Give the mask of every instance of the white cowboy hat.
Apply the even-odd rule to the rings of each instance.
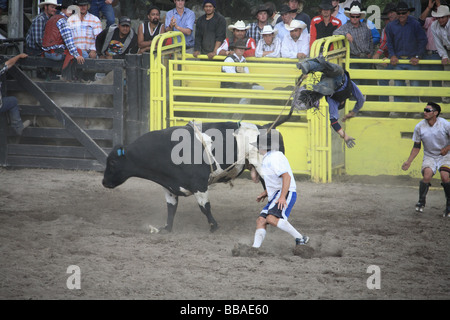
[[[250,26],[246,26],[244,22],[245,21],[239,20],[233,25],[229,25],[228,28],[230,30],[236,29],[241,30],[247,30],[251,27]]]
[[[45,5],[54,5],[58,7],[62,6],[56,2],[58,1],[56,0],[44,0],[43,2],[39,3],[38,7],[39,6],[41,8]]]
[[[306,28],[306,24],[303,22],[295,19],[291,21],[290,25],[285,24],[285,28],[289,31],[291,31],[298,28],[303,30],[304,29]]]
[[[268,34],[275,34],[275,36],[278,32],[278,30],[277,29],[273,29],[271,25],[266,25],[262,28],[264,29],[260,32],[261,35]]]
[[[432,11],[432,17],[437,17],[435,18],[450,16],[450,14],[449,7],[445,5],[440,5],[437,9],[437,11]]]
[[[350,8],[350,10],[348,10],[344,11],[344,14],[348,17],[350,17],[350,15],[361,15],[361,19],[364,19],[365,15],[366,17],[366,13],[365,11],[361,11],[361,9],[360,7],[355,5]]]

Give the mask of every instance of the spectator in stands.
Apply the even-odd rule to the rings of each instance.
[[[297,20],[292,20],[289,26],[286,26],[287,30],[289,30],[290,34],[285,36],[282,42],[281,53],[282,58],[303,59],[309,56],[310,47],[309,34],[305,31],[306,25],[304,22]]]
[[[363,10],[363,8],[361,4],[361,1],[355,0],[350,3],[350,8],[338,6],[339,10],[338,12],[334,10],[333,16],[336,15],[341,21],[343,26],[345,24],[350,20],[345,14],[345,10],[350,11],[350,9],[353,5],[357,5],[358,6]],[[372,34],[372,40],[374,45],[377,45],[380,41],[380,34],[375,25],[372,21],[363,18],[359,21],[366,23],[368,28],[371,30]],[[335,3],[334,0],[333,3]]]
[[[195,43],[193,31],[194,31],[195,15],[193,11],[185,7],[186,0],[174,0],[175,8],[167,12],[165,20],[165,31],[179,31],[183,33],[185,37],[186,45],[186,49],[189,53],[193,52],[194,43]]]
[[[282,41],[287,34],[288,36],[289,32],[285,26],[290,25],[291,21],[295,18],[296,14],[296,10],[295,9],[291,9],[290,7],[286,5],[282,5],[281,9],[280,10],[281,20],[283,20],[279,22],[275,25],[274,29],[277,30],[277,37]]]
[[[56,61],[66,60],[64,64],[63,63],[62,73],[64,80],[73,80],[74,78],[73,70],[67,68],[71,60],[75,58],[78,64],[84,64],[85,61],[80,50],[76,48],[73,39],[72,32],[68,25],[67,20],[72,14],[76,6],[73,6],[73,0],[62,0],[61,9],[60,13],[55,15],[50,18],[46,25],[43,38],[43,45],[44,57]],[[58,78],[50,73],[48,74],[49,80]]]
[[[339,0],[331,0],[331,4],[333,7],[334,8],[331,13],[332,16],[340,20],[341,24],[342,25],[348,22],[349,18],[345,15],[344,11],[345,11],[344,7],[339,6]]]
[[[257,8],[254,9],[253,14],[257,21],[250,24],[250,28],[247,31],[246,37],[251,38],[255,40],[256,44],[258,44],[260,39],[262,39],[262,37],[261,33],[263,29],[267,24],[268,26],[268,20],[271,15],[272,17],[272,12],[269,8],[264,5],[262,5]]]
[[[303,22],[307,25],[308,30],[308,34],[310,29],[311,20],[310,16],[304,12],[303,11],[304,1],[302,0],[289,0],[287,3],[288,7],[293,10],[294,16],[293,14],[293,19],[299,20]],[[282,21],[282,17],[278,18],[277,23],[279,23]]]
[[[66,55],[69,54],[75,58],[79,64],[84,64],[84,59],[78,52],[73,40],[72,32],[68,25],[67,20],[72,14],[72,8],[68,8],[73,5],[73,0],[63,0],[62,3],[60,13],[55,15],[50,18],[46,25],[42,42],[43,44],[44,57],[56,61],[60,61],[64,60]]]
[[[244,40],[248,49],[244,53],[244,57],[251,57],[255,56],[256,44],[254,39],[246,37],[246,32],[250,27],[245,25],[245,24],[242,20],[238,20],[236,23],[228,26],[228,29],[233,32],[233,36],[230,38],[226,38],[222,44],[217,50],[217,55],[223,55],[228,56],[233,54],[233,51],[230,49],[232,44],[238,40]]]
[[[204,0],[203,7],[205,14],[198,19],[196,24],[195,41],[193,56],[196,57],[200,54],[206,54],[210,60],[215,56],[218,49],[226,37],[226,20],[220,13],[215,12],[216,4],[215,0]]]
[[[26,36],[26,42],[25,51],[28,55],[33,56],[40,56],[43,54],[42,45],[42,41],[44,34],[45,26],[50,17],[54,15],[59,7],[57,0],[45,0],[39,4],[39,8],[42,9],[42,12],[34,18]]]
[[[389,53],[390,63],[393,70],[419,70],[420,68],[418,64],[419,60],[423,57],[428,40],[425,32],[418,21],[414,18],[409,16],[409,12],[413,11],[415,8],[409,8],[407,4],[403,2],[399,2],[396,7],[396,12],[398,16],[398,19],[391,22],[387,25],[385,30],[387,37],[387,44]],[[406,84],[404,80],[395,80],[394,82],[396,86],[405,86]],[[410,80],[410,86],[419,86],[419,80]],[[394,101],[405,102],[405,97],[394,97]],[[399,59],[409,60],[410,63],[406,64],[399,64]],[[419,102],[418,97],[411,97],[411,102]]]
[[[437,21],[433,22],[431,28],[437,50],[442,62],[444,68],[447,72],[450,71],[450,62],[449,58],[450,54],[450,13],[449,6],[445,5],[439,5],[436,12],[432,12],[433,17],[437,18]],[[450,103],[450,97],[443,97],[442,100],[445,103]],[[443,83],[444,87],[450,87],[450,81],[444,81]]]
[[[350,22],[343,25],[333,32],[334,35],[345,35],[350,44],[350,57],[356,59],[365,58],[365,59],[373,57],[374,45],[372,39],[372,34],[366,23],[360,21],[365,18],[366,12],[361,10],[360,4],[357,2],[352,2],[352,7],[348,10],[345,11],[346,16],[350,18]],[[372,63],[352,63],[350,68],[361,69],[372,69]],[[355,80],[355,83],[360,84],[366,84],[370,85],[374,82],[370,80]]]
[[[75,45],[77,48],[82,50],[82,54],[84,58],[93,58],[93,59],[97,57],[95,44],[95,40],[98,35],[102,32],[102,26],[101,22],[98,17],[93,15],[88,12],[89,6],[90,4],[88,0],[78,0],[78,5],[80,9],[80,14],[74,14],[68,19],[68,23],[72,31]]]
[[[387,24],[397,19],[396,6],[395,2],[391,2],[386,5],[382,13],[381,18],[384,21],[385,25],[382,31],[380,46],[374,54],[372,59],[380,59],[380,58],[384,59],[389,57],[389,54],[387,44],[387,37],[385,31]],[[392,69],[392,64],[377,64],[376,68],[380,70],[388,70]],[[389,80],[384,79],[382,80],[378,80],[378,86],[389,86]],[[389,96],[379,96],[379,101],[385,101],[385,102],[389,101]]]
[[[149,51],[154,37],[165,32],[164,24],[160,23],[160,10],[157,6],[153,6],[149,8],[147,15],[148,21],[141,24],[138,29],[138,45],[140,49],[138,53],[141,53]]]
[[[0,81],[0,111],[1,113],[5,112],[9,112],[10,122],[11,120],[11,126],[14,130],[17,135],[21,135],[24,129],[30,125],[30,121],[28,120],[23,123],[20,114],[17,98],[13,96],[2,97],[1,92],[1,79]],[[28,54],[22,53],[6,61],[4,65],[0,67],[0,76],[7,72],[7,70],[14,66],[16,62],[20,59],[27,58]]]
[[[434,17],[431,17],[430,12],[437,12],[437,7],[440,6],[440,1],[429,0],[427,6],[420,16],[418,21],[422,25],[426,32],[428,41],[423,59],[426,60],[441,60],[437,50],[431,28],[432,23],[438,19]],[[422,70],[429,70],[440,71],[444,70],[443,65],[429,65],[425,64],[420,66]],[[440,102],[442,98],[438,97],[425,97],[421,100]],[[442,87],[442,81],[432,81],[432,86],[437,87]],[[424,86],[428,86],[430,81],[425,81]]]
[[[337,4],[334,6],[330,0],[324,0],[319,4],[320,11],[320,15],[313,18],[311,22],[310,33],[310,45],[311,47],[315,40],[327,37],[332,36],[334,31],[339,28],[342,24],[340,20],[332,16],[332,13],[336,6],[339,7]],[[338,2],[337,0],[333,2]]]
[[[106,19],[107,23],[106,24],[106,28],[108,28],[113,24],[115,24],[115,17],[114,10],[112,6],[113,0],[91,0],[91,5],[89,11],[92,14],[100,18],[100,12],[103,14]]]
[[[419,18],[421,14],[422,7],[421,0],[405,0],[404,2],[410,7],[414,9],[414,10],[410,11],[415,13],[411,13],[411,16],[415,18],[415,19],[419,19]]]
[[[367,12],[361,10],[361,8],[357,2],[353,2],[352,5],[353,5],[350,9],[345,11],[346,16],[350,18],[350,22],[343,25],[333,32],[334,35],[344,35],[348,40],[350,44],[350,54],[352,58],[371,58],[373,51],[374,46],[372,40],[372,34],[368,27],[366,23],[359,21],[364,18]]]
[[[268,23],[273,27],[275,26],[279,17],[281,16],[277,10],[275,4],[272,2],[265,2],[264,5],[265,6],[273,13],[269,16]]]
[[[261,32],[262,39],[259,40],[255,53],[255,57],[264,57],[279,58],[281,55],[281,41],[276,35],[276,30],[273,29],[271,25],[266,25]]]
[[[102,59],[124,59],[126,54],[130,53],[132,54],[136,54],[138,50],[137,35],[131,27],[131,19],[123,15],[119,20],[118,26],[113,25],[101,32],[96,39],[96,44],[97,56]]]

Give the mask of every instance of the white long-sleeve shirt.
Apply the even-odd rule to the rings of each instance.
[[[433,35],[436,48],[441,59],[449,58],[447,50],[450,50],[450,19],[445,26],[446,27],[441,27],[438,20],[437,22],[437,20],[433,22],[431,26],[431,30]]]
[[[255,57],[263,57],[263,54],[264,51],[274,51],[271,53],[266,55],[265,57],[279,58],[281,55],[281,40],[276,37],[275,36],[271,45],[267,45],[264,39],[260,39],[257,45],[255,53]]]
[[[302,53],[309,57],[310,48],[309,44],[310,42],[310,38],[309,34],[305,28],[302,32],[298,40],[294,41],[290,35],[290,34],[285,35],[282,42],[281,51],[281,56],[284,58],[290,58],[297,59],[297,54]]]

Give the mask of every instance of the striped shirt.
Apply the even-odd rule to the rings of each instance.
[[[43,37],[46,24],[50,17],[45,14],[45,12],[42,12],[34,19],[30,28],[26,36],[26,45],[30,48],[41,51]]]
[[[259,27],[257,22],[253,22],[255,23],[250,24],[250,28],[248,29],[246,33],[246,37],[252,38],[254,39],[257,44],[261,38],[262,40],[262,34],[261,36],[262,29],[260,28]]]
[[[343,25],[333,32],[333,35],[344,35],[344,36],[348,33],[353,37],[353,41],[350,44],[350,51],[351,55],[359,56],[364,54],[365,55],[373,54],[374,48],[372,37],[372,33],[365,22],[360,22],[359,27],[354,27],[351,23],[347,23]]]
[[[95,40],[98,34],[102,33],[102,26],[101,22],[99,18],[89,13],[87,13],[82,21],[79,16],[75,14],[71,16],[68,20],[68,24],[72,31],[74,43],[77,48],[83,50],[96,50],[95,44]]]
[[[59,19],[56,24],[57,27],[63,39],[65,44],[61,44],[48,47],[45,47],[41,48],[45,51],[48,51],[56,49],[63,49],[63,50],[67,48],[69,52],[72,56],[77,57],[79,56],[79,54],[76,47],[75,46],[73,38],[72,31],[69,26],[67,22],[67,18],[68,18],[65,14],[61,12],[61,15],[65,16],[64,17],[64,18]]]

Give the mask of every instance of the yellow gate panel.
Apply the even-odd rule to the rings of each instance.
[[[346,150],[345,163],[347,175],[367,175],[371,176],[382,175],[409,175],[416,178],[421,178],[421,167],[423,155],[423,151],[418,155],[408,171],[401,170],[402,163],[407,160],[413,146],[412,136],[415,126],[421,119],[402,119],[374,118],[356,117],[346,123],[346,129],[356,140],[357,147]]]

